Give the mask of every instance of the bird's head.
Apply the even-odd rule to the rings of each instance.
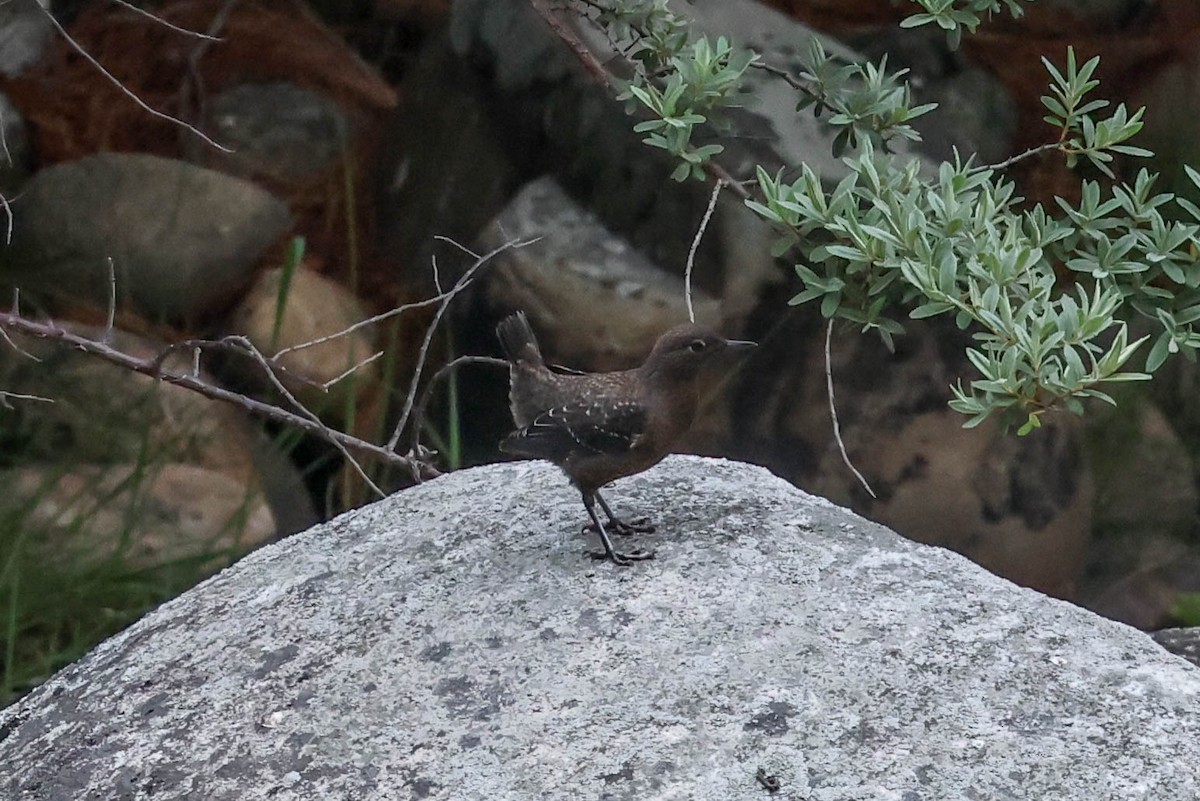
[[[641,369],[647,376],[659,381],[689,382],[709,373],[729,366],[735,356],[756,346],[755,342],[727,339],[704,327],[691,324],[684,324],[671,329],[660,336]]]

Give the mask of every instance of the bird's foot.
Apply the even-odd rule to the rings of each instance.
[[[610,560],[615,564],[619,566],[628,566],[638,561],[648,560],[654,558],[654,552],[649,550],[639,548],[626,552],[614,550],[609,552],[603,551],[589,551],[588,555],[597,560]]]
[[[655,532],[656,526],[650,522],[649,517],[641,517],[628,521],[613,517],[605,528],[609,532],[624,536],[629,536],[635,534],[646,534]],[[588,523],[583,526],[582,530],[584,534],[594,534],[598,532],[594,523]]]

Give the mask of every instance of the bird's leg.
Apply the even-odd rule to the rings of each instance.
[[[599,498],[598,494],[582,492],[584,504],[599,536],[605,553],[591,552],[592,558],[611,559],[615,564],[625,566],[637,561],[653,558],[653,552],[642,549],[637,549],[630,552],[621,552],[614,549],[605,527],[601,522],[595,511],[595,500]],[[601,500],[602,507],[607,512],[603,500]]]
[[[619,518],[614,514],[598,490],[594,495],[608,519],[607,532],[627,536],[637,533],[653,533],[656,528],[650,521],[648,517],[640,517],[629,521],[625,521]],[[584,533],[596,533],[596,524],[587,524],[583,527]]]

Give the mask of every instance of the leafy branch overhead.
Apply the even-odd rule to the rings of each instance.
[[[904,330],[901,320],[950,315],[975,338],[966,355],[980,376],[955,385],[950,405],[976,425],[997,411],[1006,420],[1023,420],[1022,433],[1037,427],[1044,412],[1061,406],[1080,414],[1084,397],[1113,401],[1099,388],[1106,383],[1147,379],[1174,352],[1193,360],[1200,345],[1200,209],[1185,199],[1154,191],[1155,176],[1142,169],[1131,184],[1118,180],[1111,166],[1116,156],[1142,158],[1153,154],[1128,142],[1141,130],[1143,113],[1094,97],[1098,57],[1080,63],[1070,47],[1062,70],[1043,58],[1050,85],[1042,100],[1050,128],[1046,143],[993,166],[958,157],[931,170],[926,162],[896,154],[900,143],[921,139],[911,122],[934,109],[936,104],[915,104],[903,71],[889,71],[886,63],[852,63],[828,53],[815,36],[809,43],[803,70],[794,75],[721,37],[697,36],[665,0],[571,0],[570,7],[599,28],[634,68],[618,95],[644,118],[634,126],[648,145],[668,151],[679,160],[676,180],[724,174],[717,164],[723,109],[750,102],[743,84],[747,70],[762,70],[785,82],[797,93],[796,113],[813,113],[834,130],[833,147],[850,172],[832,188],[805,163],[773,174],[759,166],[748,206],[780,231],[776,256],[792,255],[802,288],[790,303],[818,302],[825,318],[846,320],[878,333],[888,344]],[[1103,180],[1081,180],[1078,206],[1057,197],[1053,208],[1026,202],[1004,168],[1047,150],[1059,153],[1071,168],[1084,163]],[[1014,0],[910,0],[921,9],[903,21],[905,28],[933,24],[945,29],[952,45],[995,13],[1021,14],[1024,3]],[[1127,326],[1136,317],[1152,334],[1131,340]],[[1131,358],[1150,339],[1142,370],[1128,369]],[[1188,168],[1187,175],[1200,187],[1200,173]]]

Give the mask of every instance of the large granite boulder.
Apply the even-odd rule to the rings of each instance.
[[[677,456],[645,474],[618,483],[609,497],[620,510],[657,513],[660,533],[641,537],[658,559],[623,569],[589,559],[577,528],[584,513],[576,495],[554,469],[540,462],[498,465],[448,475],[259,551],[131,627],[0,715],[0,795],[9,799],[580,799],[763,800],[772,781],[793,799],[1186,799],[1200,792],[1200,671],[1136,630],[1015,586],[944,550],[917,545],[748,465]]]

